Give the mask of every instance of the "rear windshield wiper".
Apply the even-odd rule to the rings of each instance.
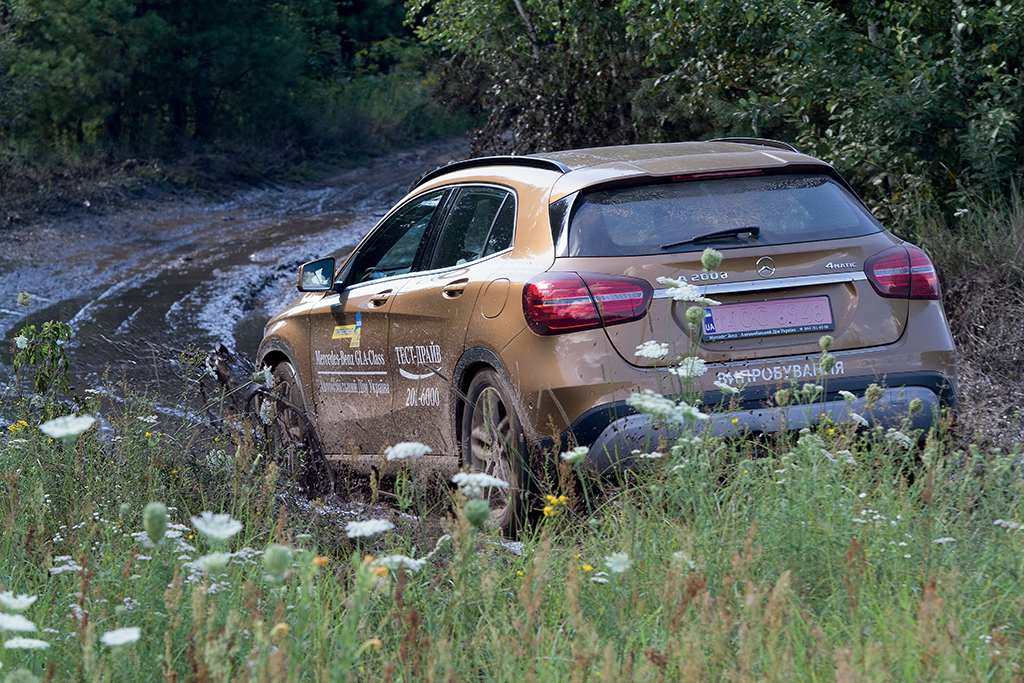
[[[749,239],[758,237],[761,229],[757,226],[743,226],[729,229],[720,230],[701,235],[682,241],[661,245],[661,250],[667,250],[686,245],[698,243],[724,237],[731,237]]]

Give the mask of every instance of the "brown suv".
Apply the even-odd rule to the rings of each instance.
[[[928,429],[942,408],[955,404],[955,353],[934,268],[924,252],[885,231],[834,168],[783,143],[751,138],[698,142],[585,149],[537,155],[481,158],[451,164],[425,175],[336,268],[332,258],[306,264],[299,270],[299,299],[268,322],[257,358],[276,372],[283,403],[304,411],[309,421],[292,419],[290,439],[302,441],[312,428],[329,459],[354,459],[400,442],[417,441],[466,468],[485,471],[512,483],[492,517],[510,530],[529,506],[529,453],[557,454],[572,444],[590,446],[590,459],[601,469],[629,458],[631,451],[659,432],[626,401],[643,389],[669,394],[664,366],[672,358],[695,353],[707,370],[693,381],[705,405],[732,404],[703,423],[717,434],[772,431],[860,414],[882,425],[901,425],[914,398],[924,407],[911,417],[914,428]],[[779,405],[771,400],[778,389],[822,382],[825,394],[812,405]],[[678,300],[679,287],[665,287],[666,279],[695,286],[708,302],[698,326],[684,316],[693,303]],[[819,338],[832,335],[834,364],[827,373],[819,366]],[[886,388],[883,397],[867,412],[862,394],[872,382]],[[707,246],[725,255],[719,267],[709,271],[700,262]],[[668,345],[665,359],[637,355],[646,342]],[[744,378],[739,395],[722,396],[738,377]]]

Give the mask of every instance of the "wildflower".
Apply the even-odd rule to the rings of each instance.
[[[922,410],[922,402],[920,398],[915,398],[910,401],[908,408],[909,414],[914,415]]]
[[[20,307],[28,308],[31,304],[32,297],[30,293],[26,291],[23,291],[18,294],[17,298],[17,302]],[[965,212],[967,210],[962,210]]]
[[[474,528],[481,529],[488,520],[490,515],[490,509],[487,501],[477,498],[467,501],[464,509],[464,513],[467,520]]]
[[[564,461],[571,464],[574,464],[586,458],[589,452],[589,448],[585,446],[578,446],[569,451],[561,453],[560,457]]]
[[[317,567],[325,567],[329,562],[329,558],[324,556],[316,555],[312,560],[312,564]]]
[[[137,419],[141,422],[149,424],[155,424],[158,420],[157,415],[151,415],[147,416],[138,416]]]
[[[100,641],[106,645],[113,647],[129,644],[135,642],[140,639],[141,631],[139,627],[125,627],[105,632],[100,638]]]
[[[856,400],[856,395],[848,391],[845,390],[841,390],[837,393],[847,402],[851,402]]]
[[[162,503],[158,502],[149,502],[144,509],[143,518],[144,528],[149,539],[155,544],[159,544],[164,537],[167,529],[168,521],[168,515],[166,506]]]
[[[17,637],[6,640],[3,646],[7,649],[47,649],[50,645],[48,642],[37,639],[20,637]]]
[[[545,498],[548,504],[544,507],[542,511],[545,517],[557,516],[559,513],[559,506],[566,506],[568,501],[567,497],[564,494],[557,497],[549,494],[545,496]]]
[[[646,414],[650,415],[654,420],[671,424],[681,424],[685,419],[700,420],[705,420],[709,417],[692,406],[684,402],[677,403],[665,397],[648,390],[644,390],[627,397],[627,404]]]
[[[706,371],[706,364],[704,360],[696,357],[687,357],[680,360],[676,368],[671,368],[667,371],[681,378],[694,378],[702,376]]]
[[[607,572],[597,572],[590,580],[595,583],[601,584],[605,584],[609,581]]]
[[[587,564],[582,564],[581,569],[584,573],[588,573],[592,571],[593,567],[591,565]]]
[[[695,326],[699,324],[704,315],[705,309],[699,306],[691,306],[686,310],[685,317],[688,323]]]
[[[399,459],[405,459],[411,457],[419,457],[433,451],[430,447],[418,442],[402,442],[384,449],[388,461]]]
[[[258,416],[264,425],[270,425],[276,416],[276,402],[272,400],[261,400]]]
[[[677,551],[672,553],[672,564],[679,568],[686,566],[692,570],[696,568],[695,562],[689,558],[689,557],[685,552]]]
[[[22,349],[27,348],[29,341],[27,337],[23,335],[17,335],[13,340],[17,348]]]
[[[864,396],[866,401],[866,405],[869,409],[882,398],[884,394],[884,390],[879,385],[872,383],[865,391]]]
[[[470,497],[480,497],[483,493],[483,489],[488,487],[509,488],[508,482],[481,472],[468,473],[464,472],[460,472],[453,475],[452,482],[458,485],[463,494]]]
[[[774,399],[776,405],[783,407],[789,404],[792,396],[792,391],[788,389],[781,389],[775,392]]]
[[[20,632],[36,632],[36,625],[31,621],[19,614],[14,614],[0,613],[0,630]]]
[[[426,558],[418,560],[399,554],[379,558],[373,561],[373,564],[382,567],[395,571],[404,566],[407,569],[413,572],[419,571],[427,562]]]
[[[819,346],[822,352],[827,352],[832,348],[834,341],[833,337],[829,335],[822,335],[819,340]]]
[[[654,359],[658,359],[662,358],[668,354],[669,350],[668,344],[650,340],[644,342],[636,347],[635,355],[638,357]]]
[[[29,607],[37,600],[37,596],[32,596],[25,594],[15,596],[12,591],[0,592],[0,603],[7,612],[19,613],[24,611]]]
[[[40,679],[37,677],[30,671],[24,668],[18,668],[12,672],[4,679],[4,683],[40,683]]]
[[[954,216],[957,217],[961,217],[969,213],[969,209],[967,208],[960,208],[954,211]],[[19,300],[20,302],[20,297]]]
[[[661,284],[666,285],[670,290],[670,295],[673,300],[678,301],[690,301],[705,306],[712,306],[719,305],[719,302],[708,299],[702,296],[698,288],[682,280],[676,280],[665,277],[660,277],[656,280]]]
[[[214,552],[199,558],[194,562],[195,566],[207,574],[218,574],[223,573],[232,556],[230,553],[218,552]]]
[[[994,525],[1009,529],[1010,530],[1019,530],[1022,525],[1018,523],[1002,519],[998,519],[993,522]]]
[[[664,457],[662,453],[656,451],[649,453],[639,453],[639,458],[644,459],[659,459]]]
[[[75,416],[69,415],[50,420],[40,425],[40,430],[50,437],[55,439],[60,438],[73,438],[78,436],[90,428],[96,421],[95,417],[88,415]]]
[[[835,356],[829,352],[824,352],[821,357],[820,364],[822,372],[826,373],[830,372],[835,367],[836,361]]]
[[[933,544],[943,545],[945,544],[952,543],[956,542],[957,539],[950,537],[941,537],[943,538],[934,539]]]
[[[905,434],[893,428],[890,428],[885,435],[886,440],[899,444],[908,450],[913,447],[913,440]]]
[[[725,382],[719,381],[715,381],[714,384],[723,394],[732,394],[739,393],[740,389],[736,387],[732,386]]]
[[[289,570],[292,558],[292,552],[288,547],[278,544],[273,544],[265,550],[263,557],[263,562],[264,566],[267,571],[267,578],[274,581],[281,581]]]
[[[368,537],[385,532],[394,528],[394,524],[388,520],[382,519],[373,519],[373,520],[349,522],[346,526],[346,533],[349,538]]]
[[[849,415],[852,421],[855,423],[865,427],[869,426],[869,422],[864,417],[859,414],[850,411]]]
[[[715,249],[708,247],[703,251],[701,259],[702,266],[709,272],[718,268],[723,259],[723,254]]]
[[[240,521],[232,519],[229,514],[218,514],[208,511],[200,512],[200,517],[191,517],[192,524],[200,533],[214,541],[226,541],[241,531],[243,526]]]
[[[262,369],[253,373],[252,378],[252,382],[257,385],[260,385],[268,391],[272,390],[274,386],[274,378],[272,370],[269,366],[264,365]]]
[[[605,557],[605,565],[612,573],[622,573],[632,566],[632,561],[625,552],[618,552]]]

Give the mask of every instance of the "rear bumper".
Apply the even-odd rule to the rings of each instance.
[[[695,426],[700,432],[724,436],[792,430],[814,425],[828,419],[840,424],[856,420],[851,414],[862,416],[871,426],[901,427],[907,419],[911,428],[925,434],[937,421],[943,408],[955,409],[955,392],[949,379],[939,373],[908,373],[889,377],[882,398],[868,410],[862,393],[872,381],[861,378],[845,378],[828,381],[826,396],[809,405],[794,405],[783,408],[768,404],[768,388],[760,387],[744,392],[735,410],[709,408],[710,419]],[[648,452],[657,448],[662,438],[673,443],[682,431],[678,428],[664,428],[622,401],[592,409],[578,419],[561,437],[563,448],[572,442],[590,446],[590,462],[599,472],[628,465],[633,458],[632,451]],[[715,391],[704,394],[704,406],[728,405],[729,401]],[[920,399],[922,409],[914,415],[909,415],[909,404],[915,399]],[[859,397],[848,403],[838,391],[848,391]]]

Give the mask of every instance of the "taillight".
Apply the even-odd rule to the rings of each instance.
[[[879,295],[888,298],[929,299],[940,299],[941,295],[936,271],[928,256],[920,249],[911,245],[900,245],[887,250],[868,259],[865,264],[865,271],[869,281]]]
[[[608,275],[567,272],[563,273],[546,273],[531,280],[523,289],[523,308],[527,323],[536,334],[544,336],[578,331],[629,322],[640,319],[645,315],[653,294],[653,287],[646,280]]]

